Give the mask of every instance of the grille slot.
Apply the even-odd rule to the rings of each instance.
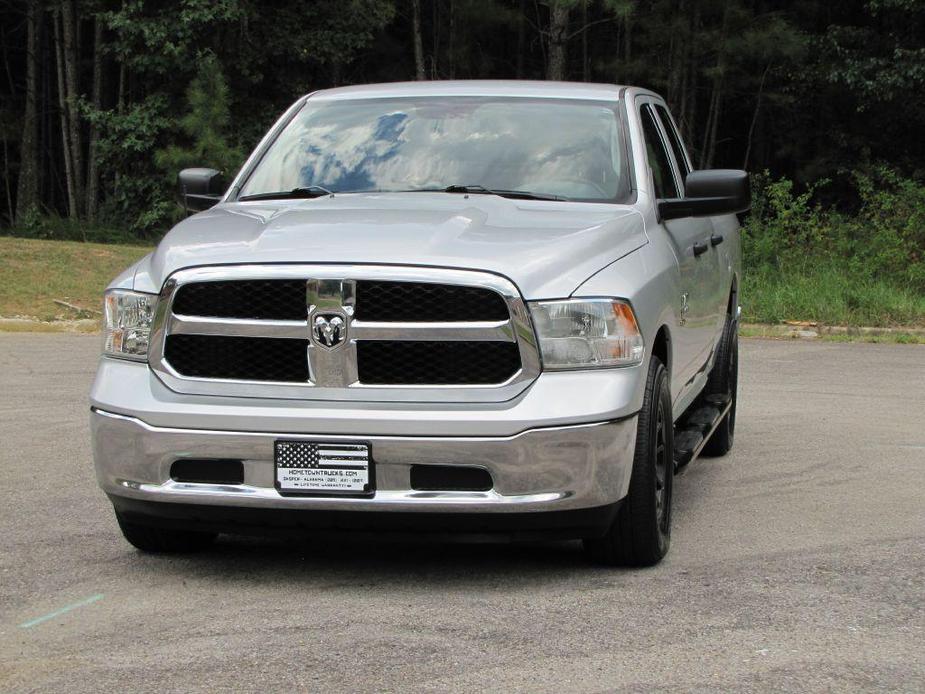
[[[181,482],[223,484],[239,485],[244,483],[244,476],[243,463],[239,460],[217,459],[182,459],[174,462],[171,466],[170,475],[173,480]]]
[[[307,341],[291,339],[213,335],[192,335],[179,334],[167,336],[165,350],[165,358],[179,374],[189,377],[262,381],[295,382],[307,382],[309,378],[307,356]]]
[[[226,318],[277,320],[305,320],[307,316],[306,295],[306,284],[304,280],[240,280],[190,283],[179,288],[173,303],[173,313],[181,315]]]
[[[493,488],[493,482],[490,474],[486,469],[466,466],[422,465],[412,465],[410,472],[411,489],[425,491],[487,491]]]
[[[367,321],[400,322],[502,321],[509,319],[508,309],[503,298],[493,290],[479,287],[427,283],[421,282],[374,281],[357,281],[356,294],[356,319]]]
[[[357,357],[360,383],[371,385],[483,385],[504,383],[520,369],[519,349],[515,343],[499,342],[376,341],[359,341],[357,345]]]

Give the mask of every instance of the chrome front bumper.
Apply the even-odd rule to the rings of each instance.
[[[625,496],[629,485],[636,430],[636,416],[600,423],[534,428],[508,437],[365,435],[338,436],[276,432],[223,431],[152,426],[135,417],[105,411],[97,406],[90,415],[97,478],[106,494],[123,499],[204,506],[262,509],[463,513],[495,513],[568,511],[613,505]],[[374,498],[282,497],[274,487],[273,445],[276,438],[335,441],[362,440],[371,444],[377,484]],[[428,464],[482,466],[490,472],[495,488],[486,492],[414,491],[410,484],[410,466]],[[245,483],[238,485],[183,483],[170,479],[171,463],[184,458],[221,458],[243,460]]]

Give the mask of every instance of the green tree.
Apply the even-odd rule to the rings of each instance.
[[[183,145],[172,144],[155,153],[155,162],[159,168],[173,178],[180,169],[195,166],[205,166],[221,170],[230,178],[241,165],[244,155],[240,148],[229,143],[228,129],[230,118],[229,89],[219,62],[213,54],[207,53],[200,58],[198,73],[187,88],[186,97],[189,111],[179,122],[180,129],[187,142]]]

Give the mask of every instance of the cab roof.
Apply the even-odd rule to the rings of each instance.
[[[606,101],[619,101],[627,87],[609,84],[574,82],[511,80],[466,80],[462,81],[426,81],[386,83],[340,87],[318,91],[310,95],[311,101],[346,100],[373,98],[429,96],[509,96],[533,98],[552,98]]]

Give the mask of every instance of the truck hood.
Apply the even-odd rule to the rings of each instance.
[[[393,264],[485,270],[504,276],[516,284],[527,299],[567,297],[593,273],[647,243],[641,215],[631,207],[605,204],[513,200],[496,196],[431,193],[345,194],[308,200],[224,203],[182,221],[163,239],[156,251],[136,268],[134,285],[137,290],[156,292],[171,274],[183,268],[230,264],[311,263]]]

